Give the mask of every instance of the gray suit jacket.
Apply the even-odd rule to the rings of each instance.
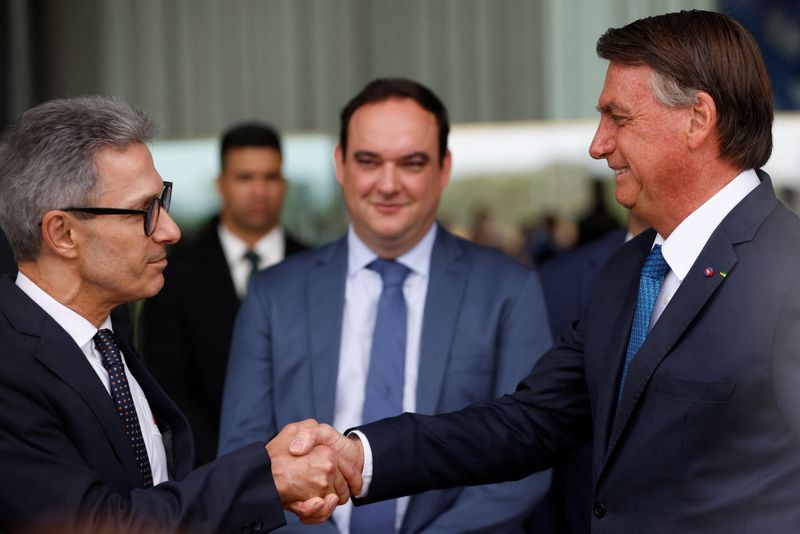
[[[291,257],[280,264],[257,275],[238,316],[232,344],[224,398],[221,431],[221,453],[270,436],[288,423],[311,417],[330,424],[333,420],[348,256],[345,237],[317,250]],[[417,390],[417,411],[426,414],[446,412],[511,391],[551,342],[538,275],[500,253],[462,240],[440,228],[434,245],[423,322]],[[412,497],[404,521],[402,532],[499,532],[513,532],[548,488],[549,473],[510,484],[432,492]]]

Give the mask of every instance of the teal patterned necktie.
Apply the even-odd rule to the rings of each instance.
[[[661,252],[661,245],[655,245],[644,262],[640,277],[637,303],[620,384],[618,402],[622,400],[622,394],[629,367],[648,334],[651,315],[665,275],[670,268]]]

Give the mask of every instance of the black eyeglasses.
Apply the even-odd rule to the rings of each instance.
[[[88,213],[94,215],[143,215],[144,219],[144,232],[147,237],[151,236],[156,228],[161,208],[168,212],[170,207],[172,190],[172,182],[165,181],[159,197],[151,199],[144,210],[130,209],[91,207],[84,208],[76,207],[70,207],[62,209],[61,211]]]

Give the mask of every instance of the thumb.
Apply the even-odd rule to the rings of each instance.
[[[326,445],[338,451],[339,439],[345,439],[334,428],[326,424],[320,424],[312,426],[306,426],[299,429],[296,435],[289,445],[289,450],[291,454],[298,456],[308,454],[316,445]]]

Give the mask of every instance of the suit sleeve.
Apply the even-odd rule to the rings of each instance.
[[[426,533],[477,532],[500,532],[519,524],[547,494],[550,486],[551,474],[550,470],[534,474],[517,481],[470,487],[466,488],[450,508],[444,512],[426,529]],[[531,367],[551,345],[551,336],[540,283],[535,273],[530,273],[509,307],[497,337],[495,364],[496,381],[494,394],[498,397],[513,390],[517,383],[530,371]]]
[[[406,414],[360,427],[369,440],[373,455],[373,477],[368,496],[358,502],[372,502],[435,489],[517,480],[528,475],[551,467],[559,455],[588,441],[592,431],[591,415],[583,363],[583,338],[581,322],[560,337],[557,344],[542,356],[514,393],[489,402],[479,403],[458,411],[434,416]]]
[[[268,408],[273,405],[273,377],[271,340],[270,301],[262,295],[259,284],[260,278],[254,278],[252,285],[237,315],[228,363],[222,407],[219,454],[224,454],[245,445],[255,442],[266,442],[277,433],[274,413]]]
[[[234,531],[246,526],[260,525],[263,530],[275,529],[285,523],[276,489],[272,480],[270,462],[263,445],[249,447],[229,455],[190,473],[183,480],[163,483],[152,488],[121,492],[115,491],[82,455],[81,450],[91,450],[91,443],[79,449],[59,412],[60,408],[42,391],[41,385],[27,378],[22,370],[10,370],[0,374],[0,402],[6,408],[0,411],[0,459],[0,529],[32,531],[36,529],[56,532],[108,532],[157,533],[192,532],[205,533]],[[96,437],[98,444],[108,438],[99,433]]]

